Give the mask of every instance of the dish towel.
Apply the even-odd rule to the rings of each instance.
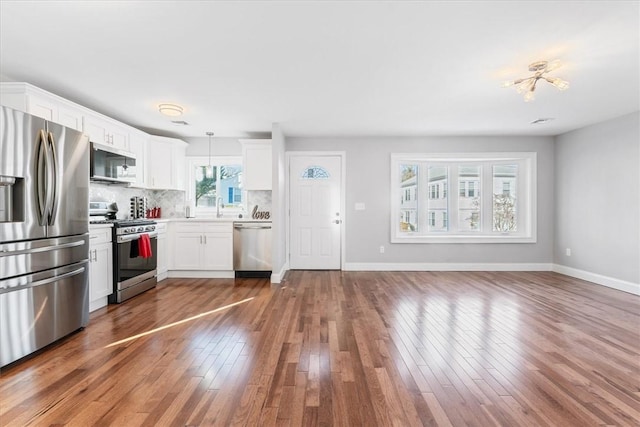
[[[148,234],[143,234],[139,237],[138,241],[138,245],[139,255],[143,258],[148,258],[152,256],[151,242]]]

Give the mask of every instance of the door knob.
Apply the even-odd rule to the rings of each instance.
[[[337,219],[335,220],[334,221],[335,224],[340,224],[341,222],[341,220]]]

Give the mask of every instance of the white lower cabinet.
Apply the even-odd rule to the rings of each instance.
[[[156,231],[158,232],[157,241],[157,280],[160,281],[165,279],[168,275],[168,267],[169,265],[167,231],[167,224],[158,222],[156,226]]]
[[[90,305],[90,311],[106,306],[108,302],[107,298],[113,291],[113,264],[112,241],[112,231],[110,227],[102,227],[95,229],[90,229],[89,259]]]
[[[171,234],[172,242],[170,246],[172,250],[170,277],[232,277],[233,271],[233,226],[231,222],[215,223],[200,221],[189,221],[172,223],[173,230]],[[218,272],[226,272],[226,274],[206,274]]]

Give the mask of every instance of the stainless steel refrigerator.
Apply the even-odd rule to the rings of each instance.
[[[1,106],[0,129],[0,366],[5,366],[87,325],[89,316],[88,261],[88,241],[89,145],[88,137],[80,132],[6,107]]]

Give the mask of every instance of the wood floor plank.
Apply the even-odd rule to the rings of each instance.
[[[154,289],[119,305],[112,305],[92,313],[88,327],[31,357],[0,371],[0,426],[68,426],[196,426],[249,425],[282,426],[322,425],[346,426],[437,425],[441,426],[640,425],[640,298],[551,272],[380,272],[290,271],[282,284],[271,286],[266,279],[166,279]]]

